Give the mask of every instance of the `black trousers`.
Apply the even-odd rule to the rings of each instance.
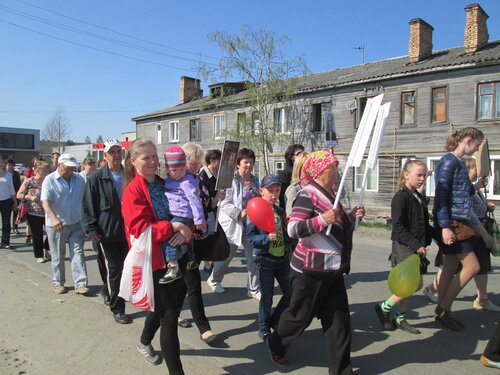
[[[189,305],[193,319],[201,335],[211,329],[210,324],[206,316],[204,306],[202,295],[201,280],[201,276],[198,268],[191,270],[187,270],[184,274],[183,279],[187,289],[187,294]],[[179,315],[185,299],[185,295],[180,295],[179,306]]]
[[[17,212],[14,211],[13,210],[11,215],[12,217],[12,224],[11,229],[18,229],[18,225],[16,224]],[[18,205],[20,201],[16,199],[16,205]]]
[[[12,212],[13,202],[11,198],[0,201],[0,212],[2,223],[2,234],[1,243],[5,245],[10,245],[10,236],[11,226],[10,219]]]
[[[118,296],[124,261],[128,252],[128,246],[127,242],[102,242],[101,240],[100,244],[102,248],[107,274],[107,285],[110,297],[110,310],[114,313],[124,313],[125,309],[125,303],[124,299]]]
[[[160,336],[160,342],[162,353],[164,358],[170,375],[184,375],[182,364],[180,358],[180,345],[178,335],[178,326],[177,321],[180,308],[179,303],[181,296],[185,296],[186,292],[186,285],[182,279],[178,279],[170,283],[161,285],[157,282],[165,273],[164,269],[153,272],[155,311],[148,313],[140,339],[142,344],[147,345],[151,343],[157,330],[161,327]],[[185,273],[187,260],[186,254],[179,261],[179,266],[182,272]]]
[[[32,242],[34,254],[34,258],[42,258],[44,254],[43,255],[44,246],[43,231],[43,227],[45,223],[45,216],[38,216],[27,214],[27,220],[28,224],[31,228],[32,234]],[[45,247],[48,248],[48,242],[46,238],[47,243]]]
[[[102,249],[100,245],[100,241],[92,241],[92,246],[94,251],[96,255],[96,259],[100,276],[101,276],[102,284],[103,284],[101,289],[103,293],[109,296],[108,286],[107,285],[107,271],[106,264],[104,256]]]
[[[488,359],[496,362],[500,361],[500,324],[497,324],[496,329],[495,327],[494,335],[490,338],[483,354]]]
[[[329,360],[329,375],[343,375],[352,374],[352,367],[350,358],[352,333],[348,301],[343,276],[333,278],[310,276],[291,270],[292,294],[290,304],[282,313],[277,330],[272,333],[268,339],[271,349],[279,355],[285,355],[288,348],[304,331],[310,324],[316,315],[321,321],[326,343]]]

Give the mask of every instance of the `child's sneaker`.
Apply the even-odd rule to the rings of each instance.
[[[159,280],[159,284],[167,284],[172,282],[178,279],[183,277],[183,275],[180,269],[179,270],[177,266],[169,266],[167,271],[165,275],[161,278]]]
[[[195,261],[188,261],[187,264],[186,269],[189,270],[193,270],[198,268],[199,267],[199,263]]]

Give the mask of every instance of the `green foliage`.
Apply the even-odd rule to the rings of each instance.
[[[285,46],[289,39],[276,33],[260,29],[254,30],[248,26],[243,26],[239,33],[233,35],[218,31],[209,34],[209,39],[218,45],[223,56],[220,60],[217,68],[202,65],[200,73],[206,79],[210,78],[224,82],[235,79],[243,81],[245,85],[245,99],[243,103],[237,103],[243,108],[247,108],[244,118],[239,119],[236,128],[230,129],[226,127],[224,137],[231,139],[236,139],[240,141],[243,147],[251,147],[257,155],[263,157],[265,172],[269,172],[268,154],[273,152],[273,145],[280,144],[289,144],[291,140],[292,129],[277,131],[276,114],[275,110],[284,108],[285,113],[290,110],[291,104],[297,89],[297,78],[292,77],[308,72],[303,56],[288,59],[285,54]],[[228,103],[232,93],[222,90],[213,102],[214,107]]]
[[[91,138],[87,135],[84,140],[85,145],[86,144],[88,144],[92,143]]]
[[[103,135],[98,135],[97,140],[96,138],[96,143],[104,143],[102,136]]]

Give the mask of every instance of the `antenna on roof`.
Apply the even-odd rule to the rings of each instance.
[[[362,56],[362,63],[364,66],[365,61],[364,60],[364,56],[365,46],[363,41],[362,41],[360,46],[358,47],[353,47],[353,49],[361,50]]]

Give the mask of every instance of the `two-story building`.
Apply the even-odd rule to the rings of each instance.
[[[432,50],[433,27],[421,19],[410,20],[409,55],[300,77],[293,102],[283,103],[274,110],[275,130],[289,135],[290,143],[303,143],[307,150],[326,148],[325,134],[333,128],[339,141],[334,150],[340,161],[341,169],[347,158],[365,105],[368,98],[384,92],[384,102],[392,103],[380,150],[377,169],[370,174],[364,204],[370,212],[387,213],[399,179],[402,163],[408,158],[424,159],[432,172],[443,153],[446,138],[453,131],[470,125],[481,129],[489,140],[492,173],[487,190],[489,199],[500,200],[500,41],[489,41],[487,26],[488,16],[478,3],[465,7],[466,19],[463,46],[437,51]],[[243,83],[209,85],[211,94],[203,97],[198,80],[181,76],[180,101],[178,105],[135,117],[137,137],[149,137],[157,141],[159,154],[171,144],[182,144],[190,141],[198,143],[205,149],[222,148],[224,129],[235,128],[240,120],[251,115]],[[349,206],[357,203],[364,169],[364,165],[348,172],[344,200]],[[282,169],[284,163],[284,147],[275,147],[270,157],[272,170]],[[222,102],[214,96],[229,87],[231,94]],[[427,193],[432,197],[434,193],[434,181],[432,177],[427,180]],[[256,162],[256,174],[262,173],[262,165]]]

